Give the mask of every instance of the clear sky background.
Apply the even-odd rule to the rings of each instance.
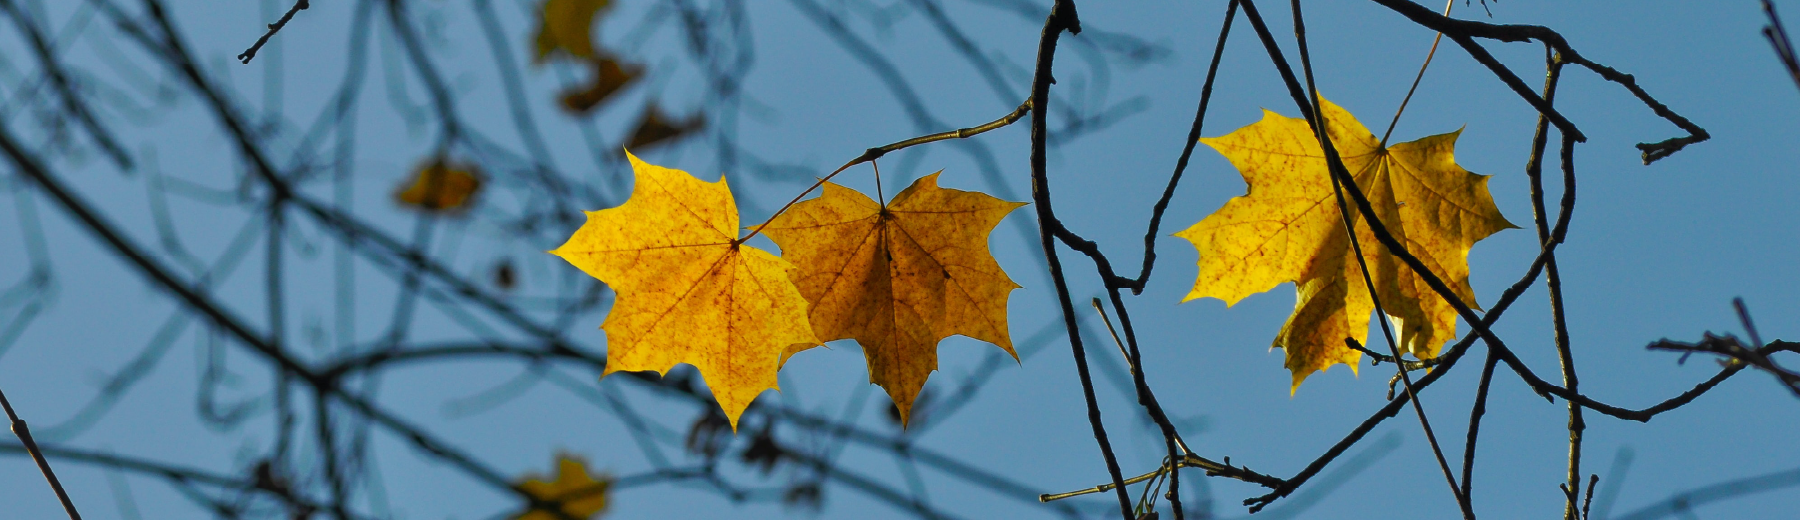
[[[1800,94],[1759,32],[1765,21],[1757,2],[1513,2],[1454,6],[1458,17],[1556,28],[1586,57],[1620,70],[1714,137],[1648,167],[1632,145],[1682,135],[1619,87],[1581,69],[1567,69],[1557,104],[1590,138],[1577,148],[1580,202],[1559,259],[1583,392],[1634,409],[1667,399],[1715,373],[1713,359],[1644,351],[1656,339],[1697,340],[1704,331],[1743,334],[1729,302],[1743,296],[1765,339],[1800,339],[1800,181]],[[741,157],[728,176],[746,223],[760,222],[809,182],[871,146],[996,119],[1023,101],[1046,1],[944,2],[945,13],[1002,72],[997,84],[977,73],[910,1],[824,3],[856,39],[882,54],[925,110],[909,114],[904,95],[809,18],[811,0],[746,2],[755,59],[735,121],[708,112],[713,131],[639,156],[710,180],[721,173],[719,128],[729,128]],[[1215,299],[1177,304],[1194,283],[1196,251],[1172,236],[1245,190],[1240,176],[1219,154],[1200,146],[1165,217],[1148,291],[1126,300],[1140,333],[1147,379],[1196,452],[1283,478],[1294,474],[1383,404],[1391,365],[1316,373],[1291,395],[1281,352],[1267,347],[1294,305],[1290,284],[1227,307]],[[1117,265],[1137,266],[1146,222],[1185,140],[1225,3],[1219,2],[1079,2],[1085,33],[1064,38],[1051,102],[1116,117],[1053,146],[1048,165],[1057,209],[1072,230],[1098,241]],[[396,236],[410,236],[416,217],[395,207],[387,193],[437,145],[437,125],[391,31],[379,23],[366,44],[348,41],[358,1],[316,1],[250,66],[232,60],[286,4],[172,1],[172,13],[207,73],[259,119],[284,168],[329,171],[332,148],[303,142],[341,80],[351,45],[372,60],[358,110],[350,209]],[[1589,413],[1584,471],[1602,476],[1594,518],[1771,518],[1791,515],[1800,500],[1800,403],[1763,373],[1744,373],[1687,407],[1638,424]],[[992,235],[993,254],[1019,284],[1009,310],[1022,361],[984,365],[999,349],[961,337],[945,340],[928,389],[940,398],[992,365],[991,380],[955,415],[908,435],[919,445],[1049,493],[1089,487],[1106,480],[1048,281],[1029,208],[1011,215]],[[218,257],[256,216],[232,204],[245,169],[201,103],[140,54],[81,2],[21,0],[20,4],[63,34],[68,60],[94,72],[95,96],[128,99],[103,114],[144,169],[122,174],[91,150],[54,162],[57,172],[145,245],[158,242],[148,185],[172,177],[220,191],[223,204],[185,196],[170,205],[184,247],[202,260]],[[0,284],[29,276],[30,216],[40,219],[56,283],[42,313],[0,348],[0,387],[40,434],[70,419],[180,311],[8,169],[0,209]],[[561,384],[511,384],[527,367],[473,361],[412,366],[383,377],[378,400],[509,475],[546,470],[559,449],[626,476],[651,466],[617,419]],[[1526,269],[1536,252],[1524,166],[1536,114],[1462,50],[1445,41],[1394,134],[1396,142],[1461,129],[1457,163],[1486,176],[1500,211],[1524,229],[1504,231],[1475,246],[1469,257],[1477,300],[1487,306]],[[144,381],[89,427],[45,440],[240,475],[272,441],[267,368],[237,347],[223,348],[231,371],[221,402],[263,402],[239,428],[210,428],[193,419],[209,336],[187,323]],[[612,148],[651,100],[679,115],[714,109],[675,19],[653,17],[655,1],[620,0],[597,32],[603,45],[650,67],[651,75],[585,122],[557,110],[554,94],[586,72],[566,64],[523,69],[527,100],[559,173],[621,201],[631,177]],[[1301,491],[1256,518],[1448,518],[1457,510],[1410,411],[1383,424]],[[1310,2],[1305,8],[1320,92],[1378,131],[1393,114],[1433,35],[1372,2]],[[1537,397],[1504,367],[1496,376],[1475,470],[1475,510],[1485,518],[1545,518],[1561,515],[1565,408]],[[336,321],[331,238],[302,223],[291,238],[288,340],[313,359],[384,334],[396,289],[372,266],[360,264],[352,323]],[[407,3],[468,124],[499,148],[523,153],[478,16],[470,0]],[[534,202],[514,189],[495,189],[470,221],[437,227],[432,254],[476,278],[505,258],[520,267],[519,304],[566,292],[578,271],[540,252],[558,245],[480,223]],[[882,160],[887,194],[940,169],[942,185],[1028,200],[1028,127],[1022,123],[963,142],[926,145]],[[513,509],[510,499],[377,433],[380,510],[409,519],[489,519]],[[696,483],[619,490],[609,518],[901,517],[907,513],[843,485],[828,486],[820,512],[766,503],[736,504]],[[865,428],[898,435],[852,341],[798,355],[781,371],[780,403],[834,417],[849,410]],[[1163,445],[1124,384],[1129,379],[1085,302],[1101,292],[1087,259],[1062,250],[1087,331],[1098,396],[1126,473],[1153,470]],[[1241,17],[1229,40],[1203,135],[1218,136],[1259,120],[1263,109],[1298,115],[1265,52]],[[922,485],[908,485],[911,468],[882,452],[850,446],[839,454],[841,466],[897,487],[959,518],[1054,517],[1053,510],[922,469]],[[133,518],[117,497],[127,494],[141,518],[188,518],[206,514],[159,480],[55,463],[86,518]],[[1544,378],[1557,374],[1546,294],[1539,283],[1494,328]],[[579,370],[555,368],[549,378],[622,397],[677,439],[660,451],[691,463],[677,442],[699,409]],[[1446,450],[1459,453],[1483,351],[1479,348],[1422,398]],[[27,458],[0,456],[0,518],[56,518],[58,507]],[[1235,519],[1257,487],[1186,472],[1182,495],[1192,508]],[[219,297],[266,329],[258,252],[219,282]],[[1783,472],[1774,489],[1696,505],[1682,516],[1657,507],[1683,491]],[[493,0],[515,63],[528,63],[534,0]],[[15,30],[3,30],[4,97],[14,100],[36,65]],[[414,342],[471,337],[459,319],[426,304],[412,325]],[[1534,87],[1541,81],[1542,47],[1488,42],[1485,46]],[[5,109],[6,127],[42,148],[48,134],[33,110]],[[598,353],[605,308],[579,315],[571,340]],[[786,465],[767,477],[729,462],[728,477],[752,487],[783,486],[797,471]],[[1279,39],[1292,40],[1285,2],[1261,3]],[[1110,494],[1072,500],[1092,517],[1117,510]],[[873,189],[868,167],[838,177],[846,186]],[[1108,50],[1133,39],[1156,51],[1136,58]],[[456,150],[499,172],[502,154]],[[0,305],[0,323],[27,312],[20,299]],[[466,411],[501,387],[504,404]],[[330,199],[325,172],[305,190]],[[994,169],[984,173],[977,146],[992,154]],[[1067,128],[1067,114],[1053,111],[1052,128]]]

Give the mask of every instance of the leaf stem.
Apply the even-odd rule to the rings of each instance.
[[[878,201],[882,208],[886,208],[886,204],[881,177],[877,161],[870,161],[874,174],[876,190],[878,195]]]
[[[1012,124],[1023,118],[1033,107],[1033,101],[1028,99],[1010,113],[994,121],[981,125],[908,139],[882,146],[867,149],[862,155],[846,163],[814,183],[780,208],[763,224],[751,228],[751,232],[745,236],[733,241],[734,244],[741,244],[760,233],[762,227],[777,218],[806,196],[829,180],[850,167],[866,162],[871,162],[890,152],[932,142],[970,137]]]
[[[1432,61],[1443,35],[1441,31],[1436,33],[1429,51],[1417,74],[1380,141],[1379,148],[1385,149],[1388,141],[1400,118],[1419,85],[1425,72]],[[1450,13],[1453,6],[1454,0],[1447,0],[1443,15],[1447,17]]]

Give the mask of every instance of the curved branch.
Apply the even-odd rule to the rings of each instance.
[[[1518,95],[1532,105],[1567,135],[1573,135],[1578,142],[1585,142],[1585,138],[1574,125],[1553,109],[1546,99],[1537,95],[1520,79],[1474,42],[1473,37],[1509,42],[1540,41],[1554,49],[1566,63],[1580,65],[1594,72],[1606,80],[1622,85],[1656,114],[1689,134],[1654,143],[1640,143],[1636,145],[1643,153],[1643,160],[1646,165],[1671,155],[1688,145],[1708,140],[1710,133],[1667,107],[1638,86],[1632,76],[1587,59],[1581,55],[1556,31],[1537,25],[1501,25],[1453,19],[1411,2],[1403,0],[1372,0],[1423,26],[1443,33],[1453,39],[1476,59],[1491,70]]]

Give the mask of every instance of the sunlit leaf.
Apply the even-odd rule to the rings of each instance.
[[[1366,344],[1373,302],[1345,230],[1323,153],[1306,121],[1265,111],[1264,120],[1222,137],[1201,139],[1229,159],[1250,186],[1247,195],[1233,198],[1213,214],[1177,235],[1192,242],[1199,252],[1199,275],[1186,300],[1212,296],[1230,304],[1288,281],[1297,284],[1297,307],[1272,344],[1284,350],[1295,388],[1311,373],[1341,362],[1355,369],[1360,353],[1345,346],[1345,337]],[[1475,242],[1512,225],[1499,212],[1487,189],[1488,177],[1470,173],[1454,162],[1453,150],[1458,131],[1385,147],[1347,111],[1323,99],[1321,105],[1331,140],[1359,188],[1369,197],[1382,223],[1468,305],[1475,306],[1466,257]],[[1397,329],[1401,352],[1431,359],[1455,333],[1457,313],[1414,272],[1380,244],[1354,209],[1350,212],[1378,296]]]

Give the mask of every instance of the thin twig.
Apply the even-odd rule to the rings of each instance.
[[[1114,279],[1106,281],[1109,286],[1130,288],[1134,295],[1141,294],[1146,285],[1156,259],[1155,244],[1158,238],[1161,221],[1187,166],[1200,137],[1206,114],[1208,110],[1215,80],[1229,33],[1239,7],[1238,0],[1231,0],[1227,8],[1203,85],[1194,119],[1170,179],[1161,196],[1153,207],[1150,221],[1145,234],[1143,264],[1137,279]]]
[[[424,433],[421,429],[324,379],[316,372],[250,329],[245,322],[188,283],[181,280],[118,231],[116,226],[102,219],[92,206],[69,190],[34,158],[23,150],[9,131],[0,127],[0,149],[10,160],[16,170],[45,190],[61,207],[142,274],[259,355],[311,386],[322,389],[376,423],[393,430],[420,450],[459,467],[471,475],[496,488],[513,492],[523,500],[531,496],[495,470],[479,463],[471,456]]]
[[[54,47],[37,24],[32,21],[27,13],[17,7],[13,0],[0,0],[0,10],[4,10],[27,39],[39,60],[44,74],[63,102],[64,110],[70,113],[93,138],[100,149],[118,168],[129,171],[135,166],[131,157],[104,126],[95,118],[91,109],[79,99],[77,91],[67,72],[56,58]]]
[[[1337,175],[1343,167],[1329,135],[1329,122],[1324,114],[1314,78],[1300,0],[1291,0],[1291,6],[1299,54],[1307,86],[1308,104],[1300,108],[1310,112],[1308,120],[1329,164],[1336,163],[1337,167],[1326,173],[1332,178],[1338,212],[1358,263],[1366,290],[1375,308],[1375,312],[1391,354],[1396,360],[1400,359],[1398,345],[1376,288],[1345,199],[1345,184],[1354,185],[1354,179],[1347,175]],[[1404,366],[1396,366],[1424,433],[1450,489],[1466,520],[1474,520],[1475,516],[1468,499],[1461,491],[1416,392],[1411,376]],[[1364,217],[1373,222],[1373,216],[1365,213]],[[1246,11],[1252,6],[1246,1]]]
[[[1740,324],[1744,327],[1745,331],[1750,338],[1754,348],[1762,348],[1764,345],[1759,333],[1752,320],[1744,300],[1740,296],[1733,299],[1733,306],[1740,320]]]
[[[1395,357],[1391,355],[1370,350],[1365,347],[1353,338],[1345,337],[1345,344],[1349,348],[1370,357],[1373,365],[1378,365],[1383,362],[1400,364],[1406,372],[1428,369],[1439,364],[1441,358],[1435,358],[1416,360]]]
[[[855,165],[876,160],[890,152],[923,144],[953,139],[962,139],[1007,126],[1019,120],[1032,109],[1032,100],[1028,99],[1010,113],[994,121],[977,126],[912,138],[886,145],[867,149],[863,154],[841,166],[829,174],[819,179],[772,214],[768,221],[772,221],[784,213],[806,196],[840,173]],[[741,244],[760,233],[762,225],[752,227],[750,233],[734,241]]]
[[[1051,502],[1068,498],[1112,490],[1116,488],[1115,484],[1107,483],[1084,489],[1066,492],[1040,495],[1039,500],[1043,502]],[[1122,484],[1127,486],[1148,480],[1157,476],[1168,470],[1167,466],[1163,466],[1151,472],[1122,480]]]
[[[1091,259],[1118,315],[1129,365],[1133,367],[1141,367],[1141,354],[1133,325],[1121,294],[1121,289],[1130,288],[1136,294],[1141,292],[1154,262],[1154,245],[1161,218],[1197,141],[1210,97],[1211,88],[1227,35],[1238,6],[1235,0],[1229,4],[1207,80],[1202,89],[1202,96],[1190,134],[1174,174],[1153,212],[1145,240],[1146,248],[1143,269],[1136,280],[1122,277],[1115,272],[1109,259],[1100,251],[1097,243],[1081,238],[1053,217],[1048,219],[1040,218],[1040,224],[1050,228],[1050,232],[1066,245]],[[1196,457],[1181,438],[1148,384],[1142,371],[1134,369],[1131,373],[1134,390],[1140,403],[1163,435],[1168,460]],[[1222,476],[1248,481],[1275,482],[1278,486],[1281,480],[1220,464],[1218,471],[1208,470],[1208,476]],[[1177,468],[1169,476],[1169,500],[1176,520],[1184,518],[1185,512],[1180,503],[1180,474]]]
[[[1598,474],[1591,474],[1588,484],[1585,497],[1582,503],[1581,508],[1580,520],[1590,520],[1590,509],[1599,478]]]
[[[1552,312],[1553,336],[1564,386],[1572,391],[1578,391],[1579,380],[1575,368],[1568,329],[1560,274],[1554,254],[1548,254],[1545,263],[1546,288]],[[1542,176],[1542,152],[1547,144],[1549,128],[1548,119],[1540,114],[1533,138],[1531,152],[1525,169],[1529,180],[1535,227],[1540,246],[1552,240],[1546,207]],[[1580,487],[1580,467],[1585,422],[1580,405],[1570,401],[1567,405],[1568,456],[1566,480],[1563,485],[1570,491],[1565,507],[1565,520],[1577,520],[1578,508],[1574,499]],[[1546,78],[1542,94],[1547,103],[1554,104],[1563,63],[1550,47],[1546,46]],[[1572,179],[1565,179],[1564,195],[1573,194],[1575,187]]]
[[[1686,146],[1710,139],[1710,134],[1684,117],[1672,111],[1637,85],[1633,77],[1601,64],[1590,61],[1576,52],[1559,33],[1541,26],[1527,25],[1499,25],[1473,21],[1451,19],[1407,0],[1373,0],[1421,25],[1451,37],[1475,59],[1484,65],[1521,98],[1531,104],[1566,136],[1578,142],[1586,142],[1586,137],[1575,126],[1545,100],[1533,92],[1524,82],[1477,43],[1474,37],[1508,42],[1539,41],[1554,48],[1566,63],[1578,65],[1596,73],[1606,80],[1623,86],[1656,114],[1689,134],[1654,143],[1640,143],[1635,146],[1640,149],[1644,163],[1649,164],[1678,152]]]
[[[1057,254],[1053,230],[1060,227],[1053,211],[1047,178],[1047,108],[1050,85],[1054,82],[1052,70],[1058,40],[1064,31],[1079,35],[1080,23],[1073,0],[1056,0],[1046,20],[1038,45],[1032,84],[1031,146],[1030,161],[1032,184],[1032,197],[1038,218],[1040,242],[1059,302],[1073,358],[1082,387],[1090,425],[1116,490],[1123,520],[1132,520],[1130,495],[1125,491],[1120,467],[1107,435],[1093,386],[1079,327],[1060,260]]]
[[[1379,141],[1378,148],[1385,148],[1397,124],[1421,82],[1424,74],[1430,65],[1442,39],[1443,32],[1436,32],[1428,53],[1420,67],[1406,94],[1397,109],[1386,130]],[[1443,15],[1447,17],[1453,8],[1454,0],[1447,0]]]
[[[1777,56],[1797,86],[1800,86],[1800,60],[1796,56],[1795,48],[1777,14],[1771,0],[1761,0],[1770,24],[1764,28],[1762,32],[1776,52]]]
[[[1471,407],[1469,423],[1467,429],[1462,466],[1462,494],[1467,497],[1472,505],[1473,499],[1472,493],[1473,470],[1481,420],[1486,412],[1489,393],[1498,359],[1490,349],[1486,358],[1474,402]]]
[[[20,419],[2,391],[0,391],[0,408],[4,408],[12,430],[37,464],[48,483],[60,501],[66,513],[71,520],[80,520],[80,515],[31,434],[25,421]]]
[[[241,63],[246,64],[250,63],[260,49],[294,17],[296,13],[309,8],[309,0],[296,0],[295,4],[276,22],[268,25],[268,30],[250,47],[236,57]]]
[[[1128,369],[1135,372],[1139,369],[1133,362],[1130,355],[1127,351],[1124,343],[1120,338],[1111,321],[1104,309],[1100,299],[1096,297],[1091,300],[1092,305],[1102,320],[1122,356],[1127,363]]]
[[[1649,345],[1646,349],[1690,353],[1698,352],[1718,354],[1728,357],[1730,361],[1721,363],[1728,370],[1734,371],[1749,366],[1753,366],[1774,376],[1796,396],[1800,398],[1800,372],[1789,370],[1778,365],[1768,358],[1769,354],[1781,351],[1800,352],[1800,343],[1780,341],[1776,341],[1759,348],[1745,348],[1734,335],[1715,335],[1709,332],[1704,334],[1700,341],[1691,343],[1663,339]]]
[[[267,494],[291,507],[308,508],[316,510],[326,507],[297,493],[290,488],[262,485],[253,478],[238,478],[206,472],[202,470],[119,455],[77,449],[52,445],[47,445],[40,448],[45,456],[57,458],[63,461],[99,466],[112,470],[130,472],[163,479],[173,484],[197,484],[250,493]],[[0,442],[0,453],[31,452],[28,447]]]
[[[1246,468],[1223,464],[1200,457],[1190,455],[1178,460],[1177,468],[1198,468],[1206,471],[1209,476],[1222,476],[1247,475],[1243,478],[1233,477],[1244,481],[1258,484],[1272,489],[1283,484],[1283,480],[1252,471]],[[1040,495],[1039,500],[1045,502],[1051,502],[1072,497],[1107,491],[1114,489],[1114,485],[1110,483],[1068,492]],[[1145,481],[1162,472],[1169,471],[1168,467],[1165,465],[1157,470],[1124,480],[1125,486]]]

